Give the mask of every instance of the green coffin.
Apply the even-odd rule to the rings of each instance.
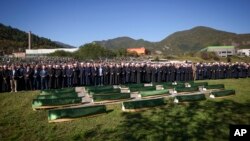
[[[176,87],[176,91],[179,92],[189,92],[198,91],[198,87],[186,87],[180,88],[182,87]]]
[[[212,92],[212,94],[216,97],[224,96],[233,95],[235,94],[235,90],[222,90],[224,91],[220,91]]]
[[[131,101],[123,102],[123,105],[125,109],[136,109],[149,107],[160,106],[165,104],[165,103],[163,98],[159,98],[157,99],[153,99],[141,100]]]
[[[207,86],[209,84],[206,82],[197,82],[199,83],[195,83],[191,84],[192,87],[197,86]]]
[[[144,87],[144,84],[142,83],[138,84],[125,84],[126,87],[133,88],[137,88]]]
[[[41,94],[47,94],[60,93],[66,93],[75,92],[75,88],[64,88],[60,89],[56,89],[46,90],[41,90]]]
[[[74,104],[78,104],[79,102],[79,105],[82,101],[82,98],[80,97],[68,97],[66,98],[50,99],[33,99],[32,106],[34,108],[44,106],[57,106],[61,105]]]
[[[93,95],[93,99],[94,101],[98,101],[113,100],[126,99],[130,98],[130,94],[128,93],[115,93],[113,94],[104,94],[106,95],[101,94]]]
[[[224,84],[217,84],[213,85],[208,85],[204,87],[207,89],[224,89]]]
[[[86,116],[98,114],[107,112],[106,111],[106,106],[104,105],[95,105],[97,106],[93,106],[79,107],[75,108],[59,109],[49,110],[48,113],[48,119],[49,121],[52,120],[60,119],[65,118],[76,118]]]
[[[103,94],[116,93],[120,93],[120,89],[111,89],[107,90],[93,90],[89,91],[89,94]]]
[[[88,86],[86,88],[85,86],[86,90],[90,91],[95,90],[99,91],[97,90],[108,90],[113,89],[113,86],[111,85],[109,86]]]
[[[156,87],[154,86],[150,86],[146,87],[140,87],[134,88],[136,87],[130,88],[131,93],[132,92],[141,91],[151,91],[156,90]]]
[[[205,94],[197,94],[195,95],[179,95],[174,98],[176,98],[180,101],[179,102],[191,101],[195,101],[204,100],[206,99]]]
[[[140,93],[142,97],[153,96],[158,95],[169,94],[169,91],[165,89],[164,90],[160,90],[148,91],[140,91]]]
[[[78,93],[74,92],[70,93],[59,93],[48,95],[39,95],[38,94],[37,99],[56,99],[60,98],[73,97],[78,97]]]

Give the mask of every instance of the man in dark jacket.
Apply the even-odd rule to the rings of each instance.
[[[24,69],[24,76],[25,86],[25,90],[32,90],[33,89],[32,86],[32,76],[33,72],[29,65],[25,68]]]

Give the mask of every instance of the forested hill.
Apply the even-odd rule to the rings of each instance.
[[[0,23],[0,52],[3,53],[10,53],[18,51],[24,51],[28,46],[28,33],[12,27],[11,26],[7,26],[3,24]],[[32,34],[32,48],[60,48],[65,47],[54,42],[49,39]]]
[[[239,48],[250,48],[250,34],[238,34],[219,30],[207,27],[202,26],[198,26],[188,30],[180,31],[174,33],[168,36],[164,39],[158,42],[152,42],[146,41],[142,39],[137,40],[127,37],[120,37],[108,40],[99,41],[95,41],[95,43],[99,44],[104,47],[113,49],[120,48],[143,47],[143,46],[148,49],[152,51],[150,52],[155,52],[167,54],[182,54],[186,52],[190,52],[197,51],[208,46],[217,45],[233,45]]]

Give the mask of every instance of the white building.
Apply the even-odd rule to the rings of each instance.
[[[238,51],[237,49],[237,54],[241,55],[250,56],[250,49],[239,49]]]
[[[26,52],[26,57],[34,57],[45,56],[51,53],[53,53],[60,50],[60,51],[73,52],[77,51],[79,49],[77,48],[56,48],[54,49],[26,49],[25,54]]]
[[[200,51],[215,52],[218,56],[222,57],[225,57],[235,55],[235,47],[233,46],[209,46],[205,48]]]

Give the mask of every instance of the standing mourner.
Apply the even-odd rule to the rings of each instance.
[[[86,86],[89,86],[90,84],[91,75],[90,77],[91,73],[91,68],[89,63],[87,63],[87,66],[85,68],[85,78],[86,84],[85,82]]]
[[[69,64],[66,70],[67,83],[67,87],[72,87],[72,79],[73,73],[73,69],[72,65]]]
[[[17,74],[18,77],[17,82],[19,84],[17,88],[19,90],[23,90],[21,89],[25,88],[24,83],[25,85],[24,80],[24,69],[23,65],[18,65]]]
[[[78,74],[79,79],[79,83],[81,86],[85,85],[85,68],[84,63],[80,63],[79,72],[79,76]]]
[[[96,64],[92,64],[94,65],[91,67],[91,84],[95,86],[97,85],[97,72],[98,74]]]
[[[48,89],[53,89],[54,77],[54,73],[55,73],[54,69],[52,65],[48,65],[47,74],[48,72]]]
[[[110,79],[109,78],[110,82],[110,83],[108,84],[113,85],[115,84],[115,71],[113,66],[112,63],[109,67]]]
[[[60,65],[56,65],[55,72],[55,80],[54,84],[55,84],[54,88],[57,88],[55,89],[60,88],[61,88],[60,82],[61,80],[62,71],[60,67],[58,66]]]
[[[31,66],[26,66],[28,67],[24,68],[24,76],[25,86],[25,90],[32,90],[33,89],[32,86],[32,74],[33,72],[31,68],[29,67]]]
[[[128,63],[125,65],[125,83],[130,83],[130,80],[131,70]]]
[[[104,64],[103,69],[103,76],[104,74],[103,79],[104,79],[103,82],[104,80],[104,85],[108,85],[109,83],[109,69],[107,65],[108,64]]]
[[[34,68],[33,73],[33,86],[34,90],[36,90],[40,89],[40,76],[39,67],[37,64]]]
[[[5,93],[6,92],[10,90],[10,82],[9,71],[10,71],[6,65],[5,66],[4,64],[2,74],[3,78],[3,82],[2,85],[3,85],[2,89]]]
[[[48,84],[47,79],[48,73],[46,69],[46,66],[44,65],[43,64],[42,69],[40,72],[41,84],[40,82],[41,86],[41,90],[48,89]]]
[[[103,68],[101,64],[99,64],[98,71],[98,85],[103,86]]]
[[[15,66],[11,66],[10,68],[9,75],[11,87],[11,92],[17,92],[17,85],[18,73]]]
[[[74,63],[73,67],[72,72],[73,70],[72,78],[73,86],[78,86],[78,81],[79,69],[76,63],[75,65]]]
[[[67,70],[65,65],[62,65],[62,72],[61,70],[62,76],[62,83],[61,84],[62,88],[68,87],[67,86],[67,81],[66,70]]]

